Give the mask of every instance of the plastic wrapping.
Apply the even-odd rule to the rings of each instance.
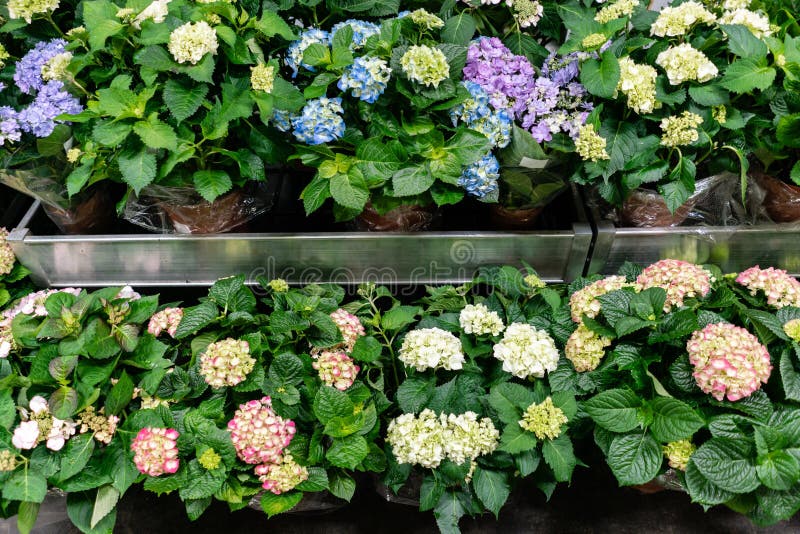
[[[633,486],[635,489],[641,493],[646,494],[651,494],[660,492],[665,490],[676,491],[685,493],[686,491],[681,483],[676,471],[673,469],[668,469],[668,470],[651,481],[645,484]]]
[[[72,532],[74,528],[68,515],[67,508],[67,494],[56,488],[50,488],[47,492],[44,500],[40,506],[34,527],[31,531],[31,534],[48,534],[64,532]],[[7,519],[0,519],[0,533],[7,534],[20,534],[17,524],[17,517],[13,516]]]
[[[310,492],[304,493],[302,498],[297,505],[287,512],[288,514],[307,515],[320,515],[334,512],[346,506],[348,502],[335,496],[328,491],[323,491],[319,492]],[[261,500],[261,492],[249,500],[248,507],[258,511],[262,511]]]
[[[194,188],[182,187],[147,186],[138,197],[133,195],[128,199],[122,217],[131,223],[153,232],[162,233],[191,234],[215,234],[245,229],[245,224],[269,210],[272,204],[266,185],[262,183],[252,183],[243,188],[237,188],[211,202],[203,200]]]
[[[544,208],[540,207],[525,209],[509,209],[498,204],[494,204],[490,206],[490,217],[493,227],[497,229],[505,230],[529,229],[535,226],[541,213]]]
[[[421,491],[423,476],[416,471],[412,471],[407,481],[396,493],[383,482],[378,475],[374,475],[373,479],[374,483],[374,487],[379,496],[387,502],[409,506],[416,508],[420,506]]]
[[[356,230],[371,232],[417,232],[429,229],[439,217],[439,211],[435,206],[401,205],[381,215],[368,203],[361,214],[357,216],[354,222]]]
[[[605,218],[613,221],[619,226],[648,228],[653,227],[700,226],[734,226],[749,225],[772,221],[764,207],[765,191],[755,179],[749,177],[745,203],[742,203],[740,176],[730,173],[723,173],[696,181],[695,193],[673,213],[669,211],[664,200],[657,191],[642,189],[636,190],[630,195],[621,208],[614,210],[595,196],[591,201],[593,207],[603,213]]]
[[[800,221],[800,186],[789,184],[775,178],[760,171],[756,170],[751,173],[759,185],[764,190],[765,194],[763,205],[766,211],[769,216],[773,221],[783,223],[795,222]]]
[[[60,181],[51,168],[43,165],[26,168],[0,169],[0,182],[25,194],[41,201],[43,209],[60,231],[66,234],[90,234],[103,233],[112,225],[115,219],[113,203],[107,190],[102,184],[98,184],[70,198],[65,185]]]

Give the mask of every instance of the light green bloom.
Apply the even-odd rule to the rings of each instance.
[[[568,422],[568,419],[562,410],[554,405],[551,397],[548,396],[544,401],[538,404],[532,404],[528,407],[523,415],[523,419],[519,421],[519,425],[525,430],[534,434],[539,440],[554,439],[560,435],[562,426]]]
[[[436,87],[443,81],[449,77],[449,66],[445,55],[441,50],[424,45],[418,46],[415,45],[410,47],[401,58],[401,67],[409,79],[424,85]]]

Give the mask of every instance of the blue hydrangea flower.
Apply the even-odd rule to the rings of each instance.
[[[331,37],[335,35],[338,30],[348,25],[353,29],[353,39],[349,49],[353,50],[360,49],[365,45],[367,40],[370,36],[380,34],[380,27],[376,24],[370,22],[354,19],[351,19],[335,24],[331,29],[330,33]]]
[[[34,48],[26,53],[16,64],[16,71],[14,75],[14,80],[18,88],[25,94],[32,94],[41,89],[44,84],[42,76],[42,67],[51,59],[58,54],[63,53],[67,44],[66,40],[60,39],[56,39],[49,41],[42,41],[37,43]]]
[[[63,89],[63,83],[59,81],[50,81],[41,88],[34,101],[26,108],[17,113],[16,118],[23,132],[31,133],[39,138],[46,137],[51,134],[57,122],[55,118],[62,114],[76,114],[81,112],[83,108],[78,99]]]
[[[345,131],[345,125],[342,115],[343,111],[341,98],[331,98],[323,97],[318,99],[308,101],[304,107],[300,115],[293,118],[292,123],[294,136],[300,141],[310,145],[318,145],[341,138]]]
[[[286,53],[285,62],[288,67],[292,69],[293,73],[292,77],[296,77],[301,66],[312,72],[316,72],[313,67],[302,62],[303,56],[307,48],[313,44],[321,44],[329,47],[331,38],[331,33],[312,27],[301,34],[299,39],[291,43]]]
[[[498,190],[498,182],[500,175],[500,166],[496,157],[489,153],[478,161],[466,167],[459,179],[458,184],[466,190],[468,194],[481,199]]]
[[[510,110],[502,109],[496,112],[490,105],[490,99],[488,93],[476,82],[464,81],[463,85],[470,93],[472,97],[452,108],[450,114],[454,127],[461,123],[485,135],[490,141],[494,147],[502,148],[508,145],[511,141],[513,125],[513,119]]]
[[[16,117],[16,113],[13,108],[6,106],[2,106],[0,109],[0,146],[4,145],[6,141],[11,142],[18,142],[21,138],[21,132],[19,123]]]
[[[365,56],[355,58],[354,63],[346,68],[337,85],[343,91],[350,90],[352,95],[368,103],[374,103],[386,89],[391,73],[388,63],[383,59]]]
[[[284,110],[274,109],[272,119],[272,123],[279,131],[284,132],[289,132],[292,128],[292,120],[294,116],[291,112]]]

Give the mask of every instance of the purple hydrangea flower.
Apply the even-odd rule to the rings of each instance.
[[[77,114],[83,110],[79,100],[63,89],[63,83],[59,81],[51,81],[42,86],[34,101],[26,108],[17,113],[17,119],[23,132],[31,133],[39,138],[46,137],[51,134],[57,122],[55,118],[62,114]]]
[[[13,108],[6,106],[2,106],[0,109],[0,146],[4,145],[6,141],[13,142],[19,141],[21,137],[21,132],[19,123],[16,116],[16,112]]]
[[[41,90],[45,83],[42,77],[42,67],[51,59],[55,56],[65,51],[66,41],[62,39],[56,39],[49,41],[42,41],[37,43],[34,48],[27,53],[16,63],[16,71],[14,75],[14,80],[18,88],[25,94],[32,94],[37,91]]]

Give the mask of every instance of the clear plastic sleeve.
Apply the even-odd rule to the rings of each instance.
[[[363,211],[354,221],[355,229],[359,231],[374,232],[417,232],[429,229],[439,218],[439,211],[435,206],[401,205],[382,214],[368,203]]]
[[[273,200],[265,183],[251,183],[242,188],[237,188],[221,196],[212,203],[202,199],[194,188],[186,187],[149,186],[140,192],[140,196],[130,195],[124,209],[123,218],[131,223],[153,232],[162,233],[191,234],[215,234],[245,229],[247,223],[270,209]]]
[[[752,174],[758,184],[763,190],[765,195],[763,204],[767,214],[773,221],[781,223],[788,223],[800,221],[800,186],[786,183],[771,176],[759,170],[755,170]]]

